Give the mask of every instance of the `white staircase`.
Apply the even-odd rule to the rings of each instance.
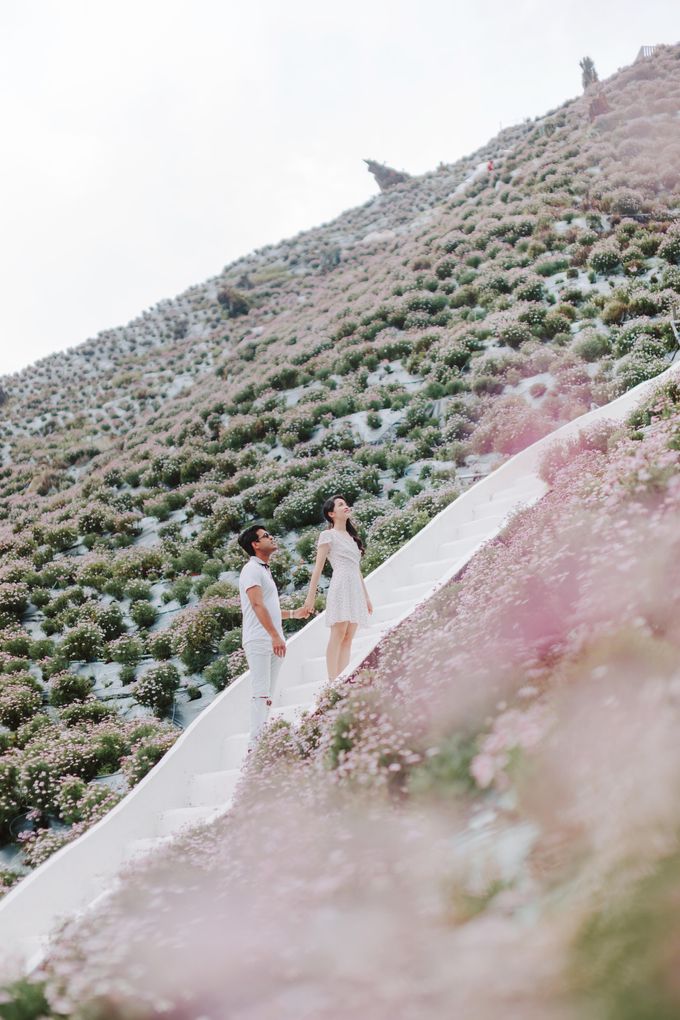
[[[86,910],[112,890],[121,866],[134,857],[158,849],[183,827],[214,819],[229,809],[247,747],[250,691],[247,672],[231,685],[193,722],[163,759],[118,806],[79,839],[65,847],[27,877],[0,902],[0,959],[13,958],[29,967],[39,963],[51,932],[60,920]],[[512,513],[541,499],[547,488],[537,475],[539,460],[550,443],[563,440],[602,419],[623,420],[656,384],[680,367],[675,365],[656,379],[642,384],[610,404],[582,416],[522,452],[468,490],[366,579],[375,610],[370,624],[357,633],[350,670],[360,663],[387,632],[444,583],[456,575],[486,541],[496,536]],[[324,684],[326,674],[324,653],[328,632],[320,615],[290,640],[272,715],[294,722],[304,710],[312,707]]]

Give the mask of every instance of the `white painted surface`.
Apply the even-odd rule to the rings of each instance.
[[[118,871],[133,855],[154,850],[181,827],[214,818],[228,810],[246,748],[250,690],[247,672],[222,693],[190,726],[162,760],[117,807],[79,839],[61,850],[26,878],[0,902],[0,959],[16,958],[30,965],[38,962],[49,935],[60,920],[83,911],[113,889]],[[637,387],[616,400],[569,423],[516,456],[468,490],[367,578],[367,586],[376,609],[370,625],[358,631],[350,670],[361,662],[386,633],[465,566],[479,548],[497,534],[511,513],[540,499],[547,489],[536,473],[545,449],[604,419],[620,421],[662,380],[680,369],[674,365],[666,373]],[[274,714],[292,720],[313,704],[326,678],[324,654],[328,633],[321,615],[290,639]]]

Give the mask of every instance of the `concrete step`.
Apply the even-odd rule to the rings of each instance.
[[[433,584],[429,581],[422,581],[424,582],[409,583],[399,586],[394,589],[394,595],[400,599],[411,600],[415,603],[419,601],[431,590]]]
[[[478,550],[485,540],[485,537],[476,536],[443,541],[438,547],[437,553],[444,559],[449,560],[460,560],[472,555]]]
[[[189,828],[207,821],[228,808],[229,804],[222,804],[219,811],[213,806],[203,806],[174,808],[163,812],[159,817],[156,828],[157,834],[161,836],[172,835],[185,828]]]
[[[188,802],[190,807],[219,807],[230,801],[232,795],[240,775],[240,769],[234,768],[195,774],[190,781]]]
[[[370,625],[359,629],[352,643],[352,661],[356,659],[358,655],[365,656],[374,648],[386,631],[384,624],[374,626]],[[303,663],[301,673],[304,684],[312,684],[327,680],[327,667],[325,654],[308,659]]]
[[[140,838],[130,841],[125,848],[122,861],[127,862],[144,857],[151,853],[155,852],[168,845],[171,841],[171,836],[156,836],[144,838]]]
[[[327,668],[325,655],[309,658],[303,664],[301,672],[301,679],[303,683],[314,683],[327,677]]]
[[[352,649],[369,649],[375,646],[390,629],[388,623],[384,621],[378,621],[375,625],[370,628],[361,628],[354,637],[352,645]],[[409,601],[406,595],[403,599],[399,598],[397,601]],[[375,609],[373,615],[375,617]]]
[[[272,709],[268,720],[273,721],[281,719],[296,726],[299,722],[303,713],[308,707],[301,704],[295,704],[280,706]]]
[[[247,750],[249,738],[249,733],[240,733],[232,734],[225,738],[220,757],[219,763],[223,769],[239,768],[242,762]]]
[[[17,963],[21,963],[25,971],[29,973],[39,967],[44,959],[49,947],[49,936],[30,936],[21,939],[14,947],[14,953]]]
[[[490,516],[505,516],[511,513],[520,502],[520,498],[518,494],[509,490],[507,493],[500,494],[493,498],[478,504],[471,512],[471,519],[478,519]]]
[[[323,679],[319,681],[308,683],[298,684],[288,687],[280,693],[278,707],[293,705],[309,706],[313,704],[324,687],[327,681]]]
[[[414,604],[411,600],[400,600],[376,606],[373,614],[373,618],[376,622],[385,623],[395,621]]]
[[[504,515],[494,513],[470,519],[453,527],[445,536],[446,541],[452,541],[456,539],[470,539],[485,536],[495,531],[500,525],[504,519]]]
[[[431,584],[437,581],[448,573],[454,565],[456,561],[448,557],[442,559],[428,561],[420,563],[413,567],[412,572],[412,577],[419,582],[427,581]]]

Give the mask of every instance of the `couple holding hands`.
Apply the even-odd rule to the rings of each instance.
[[[349,663],[353,638],[358,626],[367,622],[373,610],[360,569],[360,562],[364,547],[350,518],[351,508],[342,496],[333,496],[323,504],[323,515],[329,526],[319,535],[316,559],[304,605],[294,610],[281,610],[277,588],[270,571],[269,560],[278,548],[276,541],[262,525],[252,525],[239,536],[239,543],[249,558],[240,575],[239,589],[243,617],[242,642],[251,675],[252,687],[251,714],[251,742],[255,739],[266,722],[286,648],[281,626],[282,619],[306,619],[313,614],[317,586],[327,558],[333,571],[326,602],[326,624],[330,629],[326,658],[329,679],[335,679]]]

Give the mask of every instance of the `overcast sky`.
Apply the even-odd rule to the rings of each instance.
[[[0,87],[4,107],[0,130],[0,251],[1,308],[0,373],[13,371],[51,352],[72,346],[108,327],[123,324],[154,303],[212,275],[237,256],[320,223],[369,198],[377,189],[361,160],[371,157],[417,175],[474,150],[504,126],[544,113],[580,91],[579,58],[591,54],[602,78],[632,62],[640,45],[679,41],[678,0],[565,0],[555,5],[542,0],[295,0],[33,0],[29,3],[0,0]]]

